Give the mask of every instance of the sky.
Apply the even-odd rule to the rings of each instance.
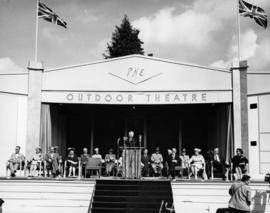
[[[40,19],[38,31],[38,60],[44,63],[45,68],[51,68],[91,62],[103,59],[102,53],[106,51],[106,43],[110,42],[111,37],[116,25],[120,25],[122,18],[126,13],[134,27],[140,30],[139,38],[144,42],[143,47],[146,54],[151,53],[156,57],[177,61],[224,68],[229,68],[232,62],[237,57],[237,0],[40,0],[56,12],[61,18],[67,22],[67,29],[50,23]],[[36,0],[0,0],[0,71],[26,69],[29,60],[34,60],[36,9]],[[241,29],[241,59],[248,59],[249,71],[263,71],[270,72],[270,25],[266,30],[249,18],[240,17]],[[261,7],[267,12],[268,17],[270,17],[270,0],[245,0],[251,3]]]

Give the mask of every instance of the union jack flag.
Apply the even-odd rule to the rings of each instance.
[[[67,23],[63,20],[53,11],[49,8],[43,3],[39,2],[38,13],[38,17],[43,19],[54,24],[60,25],[61,26],[65,28],[67,28]]]
[[[254,19],[256,23],[265,28],[267,28],[267,22],[268,24],[267,15],[263,9],[259,7],[246,2],[243,0],[239,0],[239,12],[241,16],[245,17],[249,17]]]

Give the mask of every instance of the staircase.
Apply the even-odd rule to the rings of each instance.
[[[147,180],[97,180],[93,199],[92,204],[90,211],[92,213],[128,213],[132,212],[141,213],[158,213],[162,200],[168,201],[169,207],[173,202],[171,186],[170,181],[164,180],[157,180],[153,181]]]
[[[13,179],[11,180],[0,180],[0,198],[2,198],[6,201],[3,205],[3,212],[6,213],[74,213],[87,213],[88,211],[89,205],[94,187],[96,181],[87,181],[65,180],[19,180]]]

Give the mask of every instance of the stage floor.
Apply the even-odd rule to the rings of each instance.
[[[48,178],[38,177],[30,177],[32,178],[26,177],[12,177],[14,178],[6,177],[0,177],[0,182],[1,180],[18,181],[16,180],[22,181],[20,180],[29,181],[57,181],[64,182],[62,181],[71,182],[90,182],[95,181],[100,179],[103,180],[120,180],[118,181],[124,180],[128,180],[135,181],[133,180],[140,181],[170,181],[174,183],[199,183],[214,184],[223,183],[221,184],[228,183],[226,184],[231,183],[235,181],[226,181],[217,178],[213,180],[205,180],[198,178],[200,179],[195,180],[194,178],[188,179],[174,179],[174,180],[163,177],[145,177],[138,179],[124,179],[120,177],[100,177],[92,176],[94,177],[86,178],[61,178],[63,177],[58,178],[54,178],[46,177]],[[253,179],[252,181],[251,179],[251,183],[260,184],[269,184],[264,181],[265,180],[257,179]]]

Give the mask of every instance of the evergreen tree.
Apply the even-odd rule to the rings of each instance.
[[[127,15],[125,15],[120,26],[116,26],[115,32],[112,34],[112,38],[110,43],[107,43],[107,47],[106,54],[104,52],[103,57],[104,55],[105,59],[109,58],[113,58],[127,55],[136,54],[144,54],[144,50],[142,47],[143,42],[138,38],[139,30],[132,27],[131,23],[130,23],[128,18]]]

